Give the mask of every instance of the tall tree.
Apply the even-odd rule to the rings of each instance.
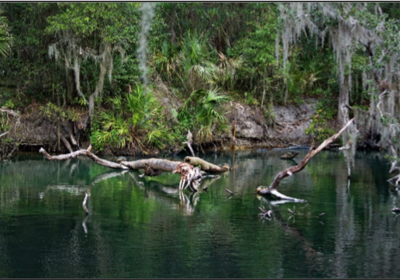
[[[54,57],[56,61],[63,63],[68,77],[68,71],[72,70],[74,74],[74,81],[77,92],[83,101],[89,107],[89,115],[91,119],[93,118],[95,101],[103,95],[104,81],[107,73],[110,82],[111,82],[113,70],[115,53],[119,52],[123,56],[127,47],[131,44],[135,45],[138,31],[139,10],[138,9],[140,4],[134,3],[57,3],[60,11],[57,15],[48,18],[49,25],[46,30],[50,34],[54,34],[56,41],[48,47],[49,56]],[[87,74],[87,85],[85,90],[82,86],[81,80],[82,74],[81,67],[91,70]],[[99,68],[96,68],[96,64],[99,64]]]
[[[335,52],[339,79],[338,122],[341,125],[349,119],[349,95],[352,88],[352,59],[359,49],[364,49],[369,57],[369,64],[364,66],[368,70],[366,77],[375,82],[375,87],[369,92],[371,101],[370,108],[370,114],[361,114],[355,109],[356,122],[363,126],[363,130],[372,135],[380,134],[379,142],[374,144],[380,147],[393,151],[393,155],[397,155],[400,148],[399,138],[400,134],[400,123],[397,117],[400,109],[399,96],[399,89],[393,86],[399,82],[399,42],[400,37],[398,24],[392,19],[388,19],[387,15],[383,13],[378,3],[290,3],[280,5],[281,19],[282,17],[281,29],[283,49],[283,67],[285,68],[289,51],[302,34],[314,36],[324,42],[326,36],[329,35],[329,41]],[[343,134],[344,143],[349,146],[347,153],[350,159],[350,153],[354,154],[358,131],[355,125],[348,128],[348,133]]]

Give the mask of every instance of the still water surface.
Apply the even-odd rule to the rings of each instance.
[[[282,181],[279,190],[286,195],[306,199],[307,203],[296,204],[292,203],[278,204],[257,196],[255,190],[258,185],[269,185],[278,172],[299,162],[308,151],[301,151],[295,160],[279,160],[282,151],[259,150],[211,153],[200,157],[217,164],[229,163],[233,170],[217,179],[205,179],[201,187],[208,186],[208,190],[192,195],[188,190],[181,196],[177,191],[179,176],[175,174],[164,174],[158,177],[140,179],[138,171],[120,172],[97,165],[87,158],[51,162],[38,155],[20,155],[10,163],[0,163],[0,277],[41,277],[154,278],[186,277],[207,278],[268,278],[315,277],[400,278],[400,223],[391,210],[399,195],[387,181],[389,165],[382,154],[357,152],[352,178],[348,183],[346,165],[343,155],[338,152],[323,151],[315,156],[303,171]],[[274,212],[272,220],[259,219],[260,205]],[[87,190],[91,192],[87,205],[91,215],[86,217],[81,204]],[[293,218],[288,210],[295,207],[296,214]],[[226,189],[233,191],[234,195],[230,196]],[[182,160],[184,155],[174,159]]]

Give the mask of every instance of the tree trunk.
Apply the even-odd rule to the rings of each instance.
[[[339,95],[338,109],[337,122],[339,126],[343,126],[344,124],[344,120],[349,118],[347,117],[349,116],[344,116],[341,107],[349,104],[349,76],[345,74],[343,84],[340,86]]]

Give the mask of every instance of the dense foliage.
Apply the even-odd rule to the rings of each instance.
[[[45,104],[49,102],[63,108],[76,107],[93,110],[90,138],[97,148],[134,146],[140,149],[147,145],[162,148],[167,144],[183,142],[188,129],[192,131],[199,142],[206,142],[228,127],[222,103],[232,100],[259,107],[265,112],[266,123],[274,120],[271,110],[273,104],[302,103],[305,96],[319,99],[317,114],[307,132],[322,139],[332,131],[328,121],[336,118],[342,75],[352,75],[353,79],[349,93],[349,105],[364,111],[370,107],[372,80],[364,79],[365,70],[369,68],[369,55],[364,47],[359,44],[352,47],[351,66],[337,65],[338,53],[334,44],[329,44],[323,31],[338,25],[339,18],[326,16],[331,12],[315,6],[309,11],[312,21],[321,33],[315,37],[310,27],[295,31],[296,37],[284,42],[288,20],[299,18],[299,12],[285,4],[267,3],[153,3],[150,33],[146,36],[148,48],[147,61],[141,61],[138,51],[142,26],[142,3],[3,3],[0,23],[0,105],[10,108],[21,108],[34,102]],[[384,43],[376,50],[375,65],[382,63],[379,59],[383,46],[395,53],[397,46],[388,43],[396,36],[398,28],[398,3],[367,4],[363,10],[356,5],[343,5],[337,3],[335,10],[339,15],[355,18],[373,31],[383,22],[387,31],[383,35]],[[144,87],[140,64],[148,66],[149,85]]]

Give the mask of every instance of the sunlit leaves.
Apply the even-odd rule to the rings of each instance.
[[[132,28],[136,25],[138,20],[135,16],[138,12],[139,3],[103,3],[58,3],[61,12],[55,16],[52,16],[48,18],[49,25],[46,32],[55,33],[62,31],[71,31],[77,35],[86,38],[96,35],[111,43],[115,43],[125,39],[127,34],[128,28]]]

